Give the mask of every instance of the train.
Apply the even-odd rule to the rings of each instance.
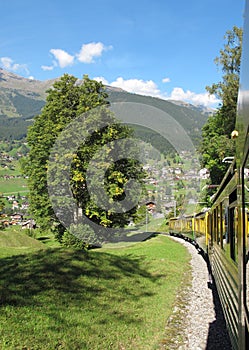
[[[232,136],[236,138],[236,151],[229,167],[224,177],[212,199],[212,205],[203,211],[189,215],[182,215],[178,217],[174,217],[169,220],[169,233],[181,237],[194,243],[198,249],[203,249],[209,262],[223,310],[229,335],[233,349],[245,350],[249,348],[249,0],[246,0],[243,34],[242,52],[236,124],[235,130]]]

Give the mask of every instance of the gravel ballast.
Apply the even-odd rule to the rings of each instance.
[[[232,349],[227,330],[224,317],[215,284],[209,272],[208,266],[203,256],[198,251],[193,244],[180,238],[172,237],[172,238],[186,247],[191,255],[191,266],[192,276],[183,291],[179,293],[177,305],[171,317],[168,321],[165,332],[165,339],[162,344],[161,348],[171,350],[175,349],[182,350],[230,350]],[[167,332],[173,333],[173,339],[169,340]],[[178,328],[175,333],[174,328]]]

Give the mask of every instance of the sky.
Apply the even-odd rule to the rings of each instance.
[[[235,24],[239,27],[243,26],[244,0],[126,0],[94,0],[90,1],[80,0],[36,0],[1,0],[0,5],[1,14],[0,33],[0,67],[27,78],[41,80],[53,79],[67,73],[79,78],[86,74],[92,79],[101,80],[105,84],[121,88],[129,92],[169,99],[182,100],[196,105],[200,104],[209,107],[216,107],[218,102],[215,96],[209,96],[205,88],[221,80],[222,74],[213,61],[224,46],[224,36],[227,30],[231,30]]]

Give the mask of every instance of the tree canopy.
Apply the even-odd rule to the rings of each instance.
[[[235,127],[239,81],[240,66],[242,43],[242,29],[235,26],[232,29],[227,31],[224,38],[225,40],[224,47],[220,51],[220,55],[215,58],[215,62],[218,67],[221,67],[222,74],[222,80],[219,82],[206,87],[207,91],[211,94],[215,94],[220,99],[221,103],[215,113],[209,117],[202,130],[202,141],[200,149],[202,156],[202,166],[209,168],[211,181],[215,185],[220,183],[227,169],[227,164],[223,163],[222,159],[228,156],[234,156],[235,152],[235,147],[234,142],[231,138],[231,134]]]
[[[48,90],[47,101],[40,115],[36,117],[33,125],[29,128],[27,138],[30,148],[30,152],[24,163],[24,171],[28,178],[30,194],[30,207],[33,214],[40,227],[44,229],[53,228],[58,239],[62,242],[65,228],[58,219],[52,207],[48,189],[47,177],[50,153],[54,145],[62,133],[70,123],[78,118],[88,132],[88,137],[70,154],[65,153],[53,164],[52,168],[59,164],[60,175],[63,175],[65,157],[71,156],[70,175],[70,187],[77,204],[88,218],[95,223],[104,227],[113,227],[126,225],[131,217],[136,216],[136,206],[127,212],[120,214],[97,205],[94,196],[90,195],[87,186],[87,171],[92,158],[106,145],[111,144],[117,140],[132,137],[132,130],[118,121],[108,108],[107,94],[102,83],[92,80],[85,75],[81,84],[74,76],[65,74],[61,79],[55,82],[52,88]],[[136,159],[114,159],[111,165],[106,161],[102,162],[99,171],[105,172],[104,189],[108,196],[110,202],[117,203],[125,197],[125,187],[130,178],[136,178],[141,183],[144,176],[141,164]],[[98,176],[93,176],[93,186],[98,185]],[[99,121],[103,123],[103,128],[97,128]],[[56,184],[57,179],[51,181]],[[72,137],[78,137],[77,133]],[[126,146],[122,144],[121,148]]]

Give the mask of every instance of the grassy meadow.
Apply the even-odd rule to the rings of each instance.
[[[188,279],[189,263],[189,255],[181,245],[160,234],[146,241],[115,249],[102,248],[97,250],[84,251],[69,249],[53,246],[50,238],[43,237],[38,241],[17,230],[0,231],[0,267],[1,273],[0,296],[0,349],[41,350],[45,349],[96,350],[160,349],[161,340],[165,338],[165,325],[173,309],[177,294],[183,281]]]
[[[22,175],[20,164],[18,160],[14,160],[9,166],[8,168],[0,168],[0,194],[5,195],[9,195],[13,194],[17,195],[19,193],[25,195],[28,193],[27,181]],[[7,175],[11,177],[12,178],[6,179],[3,177]]]
[[[10,179],[6,180],[4,179],[0,179],[0,193],[3,195],[12,195],[12,194],[16,195],[19,193],[22,195],[26,195],[28,192],[27,181],[23,178],[19,178],[15,179]]]

